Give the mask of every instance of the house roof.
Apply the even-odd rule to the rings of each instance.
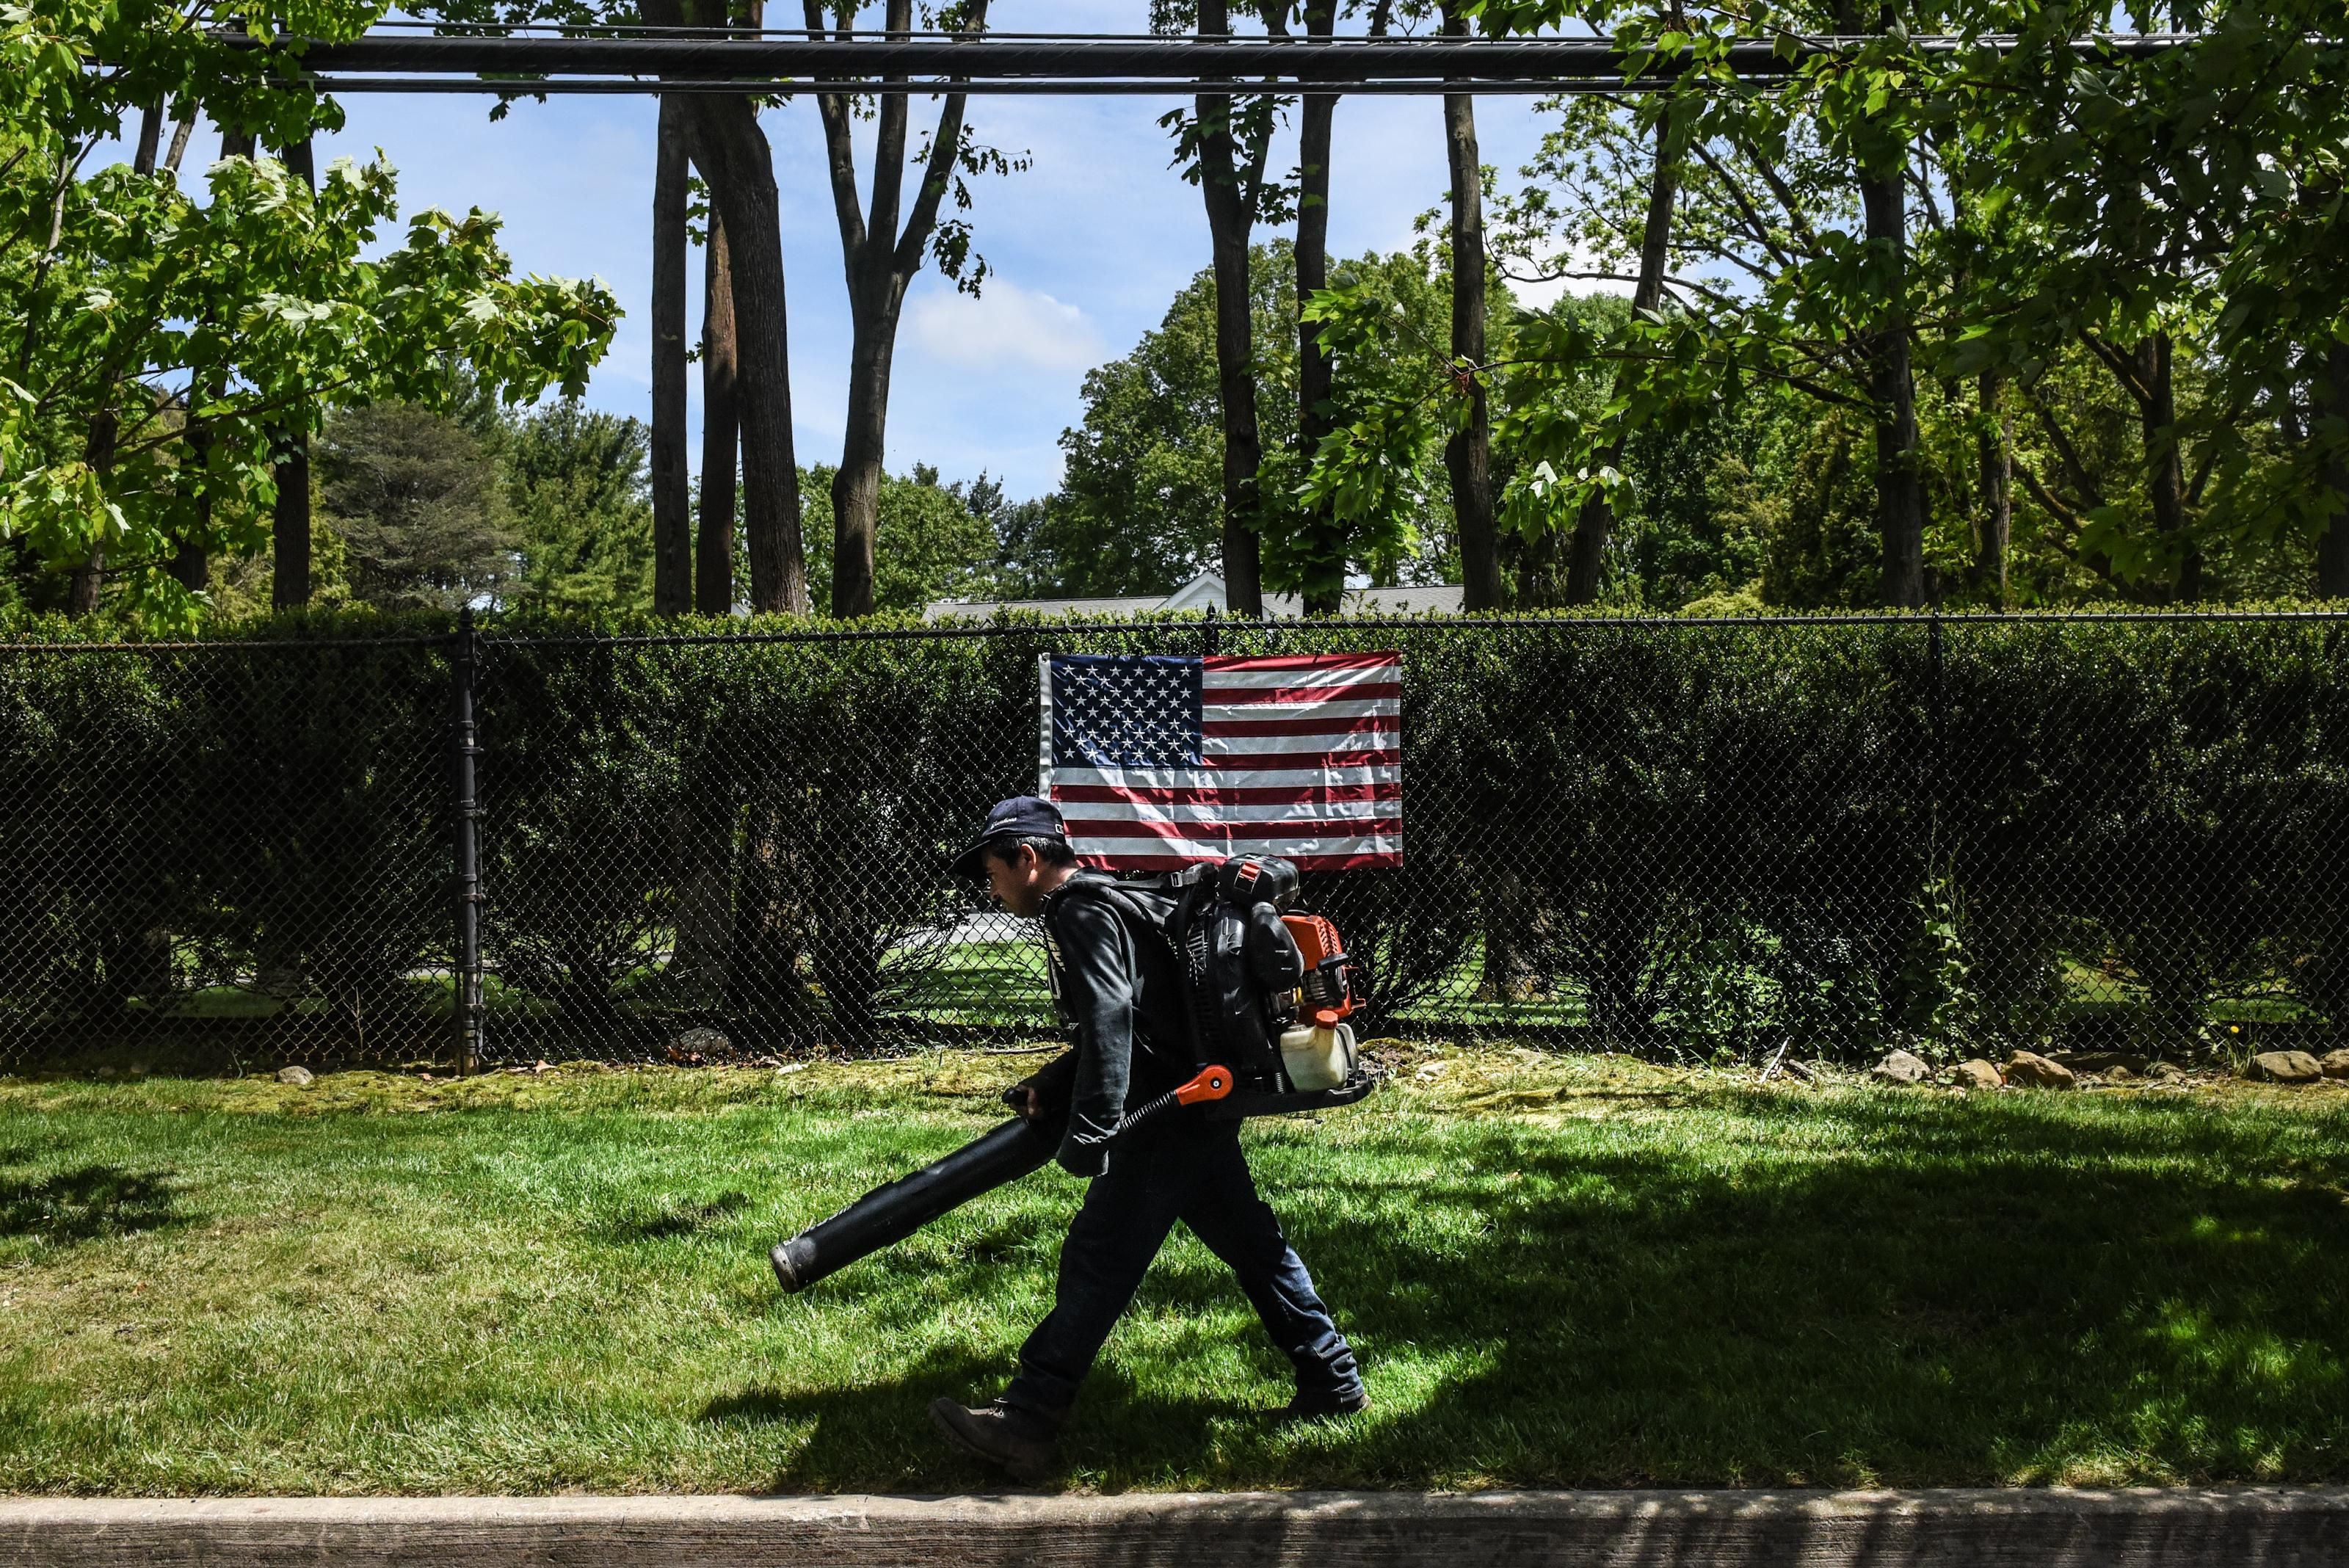
[[[1001,613],[1028,613],[1046,617],[1110,618],[1151,613],[1202,611],[1211,607],[1220,609],[1227,600],[1225,580],[1215,571],[1203,571],[1169,595],[989,601],[936,600],[926,607],[924,618],[934,621],[948,618],[987,619]],[[1458,585],[1348,588],[1340,613],[1343,617],[1455,614],[1461,610],[1463,588]],[[1268,617],[1292,619],[1302,613],[1300,598],[1294,595],[1272,595],[1264,599]]]

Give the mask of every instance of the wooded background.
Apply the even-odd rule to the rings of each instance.
[[[1013,499],[983,474],[951,483],[886,451],[889,371],[905,290],[925,267],[982,289],[986,183],[1021,172],[964,96],[816,94],[854,333],[840,452],[793,450],[776,174],[760,117],[806,106],[707,91],[666,99],[647,230],[655,261],[650,420],[585,412],[573,400],[610,344],[618,306],[601,286],[511,275],[491,217],[419,213],[388,253],[397,191],[387,164],[314,169],[310,136],[341,120],[332,97],[291,89],[219,30],[209,5],[36,0],[0,19],[0,288],[16,342],[0,345],[0,506],[12,612],[97,615],[150,628],[335,603],[865,614],[937,597],[1160,592],[1212,565],[1242,614],[1278,589],[1326,611],[1347,582],[1459,581],[1469,609],[1596,603],[1644,609],[2237,603],[2349,594],[2349,343],[2341,167],[2347,16],[2337,3],[2148,5],[2106,13],[2044,4],[1738,6],[1402,0],[1158,0],[1126,21],[1166,36],[1590,34],[1622,50],[1625,90],[1560,98],[1539,155],[1521,171],[1482,164],[1471,92],[1444,99],[1451,192],[1413,245],[1379,256],[1329,256],[1330,173],[1350,155],[1340,93],[1216,87],[1164,117],[1176,169],[1202,200],[1212,242],[1202,272],[1130,354],[1090,371],[1059,491]],[[708,0],[454,0],[416,12],[443,25],[769,26],[830,37],[1012,25],[980,0],[935,9],[806,0],[787,15]],[[381,17],[361,0],[238,8],[247,36],[350,38]],[[1785,69],[1741,76],[1731,49],[1784,44]],[[2172,36],[2158,49],[2105,43],[2112,27]],[[684,446],[694,396],[705,441],[696,478]],[[684,340],[697,271],[706,331]],[[1537,309],[1511,284],[1570,289]],[[94,168],[117,134],[130,161]]]

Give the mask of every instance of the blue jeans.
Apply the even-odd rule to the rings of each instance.
[[[1208,1122],[1178,1113],[1166,1122],[1117,1141],[1105,1173],[1093,1179],[1061,1251],[1054,1308],[1026,1341],[1004,1402],[1050,1420],[1066,1410],[1175,1221],[1179,1220],[1234,1272],[1274,1342],[1292,1360],[1300,1393],[1351,1398],[1362,1386],[1353,1354],[1272,1211],[1257,1193],[1233,1122]]]

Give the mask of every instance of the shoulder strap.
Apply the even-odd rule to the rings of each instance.
[[[1067,881],[1050,896],[1053,901],[1071,898],[1105,906],[1121,917],[1137,939],[1157,941],[1172,958],[1182,981],[1185,1019],[1193,1055],[1202,1061],[1203,1023],[1199,1002],[1202,968],[1189,938],[1203,903],[1212,902],[1215,889],[1211,867],[1191,867],[1143,878],[1123,881],[1087,877]],[[1162,913],[1134,895],[1143,891],[1174,895],[1170,905]],[[1049,921],[1052,905],[1048,901],[1044,915]]]

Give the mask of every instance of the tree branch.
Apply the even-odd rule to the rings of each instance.
[[[867,233],[857,190],[850,99],[842,94],[819,94],[818,106],[825,138],[828,171],[849,288],[854,295],[857,286],[857,258],[862,254]],[[810,38],[821,40],[829,36],[823,18],[823,0],[803,0],[803,12]],[[843,23],[841,36],[849,36],[849,27]]]
[[[952,181],[961,146],[967,96],[957,91],[947,96],[926,160],[923,179],[903,235],[898,239],[893,269],[900,280],[909,279],[920,269],[922,247],[934,227],[944,193]],[[974,35],[985,31],[988,0],[970,0],[967,30]]]
[[[2041,396],[2035,383],[2023,383],[2020,389],[2049,440],[2075,488],[2093,505],[2101,505],[2106,503],[2099,487],[2091,477],[2073,444]]]
[[[906,157],[906,141],[910,113],[910,93],[895,92],[882,95],[877,118],[872,201],[866,226],[868,236],[894,248],[897,231]],[[898,36],[911,31],[912,0],[887,0],[886,28],[889,36]]]
[[[1820,248],[1818,238],[1801,209],[1797,196],[1773,163],[1745,139],[1738,137],[1733,144],[1770,188],[1786,213],[1790,229],[1807,251],[1816,254]]]
[[[1794,270],[1796,265],[1770,237],[1767,225],[1735,179],[1718,161],[1702,141],[1694,141],[1691,149],[1715,176],[1744,216],[1755,241],[1785,270]]]
[[[2137,376],[2134,368],[2121,352],[2106,342],[2093,330],[2085,327],[2078,329],[2076,336],[2113,373],[2141,410],[2148,408],[2152,401],[2152,393]]]

